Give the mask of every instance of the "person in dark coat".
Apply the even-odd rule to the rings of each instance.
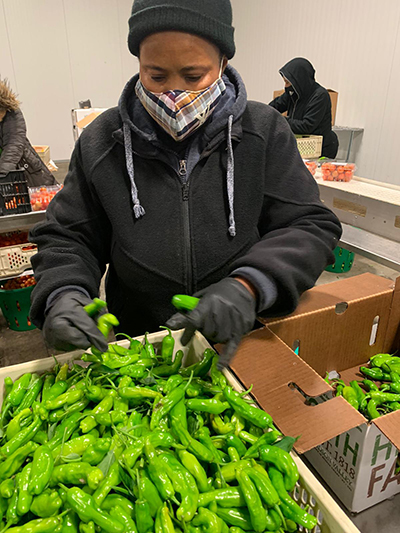
[[[315,69],[307,59],[301,58],[294,58],[282,67],[279,72],[285,81],[285,92],[268,104],[282,113],[287,112],[287,120],[294,134],[323,135],[322,156],[335,159],[338,149],[338,139],[336,134],[332,129],[331,100],[328,91],[315,81]]]
[[[0,80],[0,147],[1,151],[0,158],[0,176],[17,169],[24,168],[29,187],[34,187],[57,184],[58,183],[37,154],[27,138],[26,133],[26,124],[20,107],[20,103],[11,89],[7,80]]]
[[[253,329],[257,315],[278,316],[294,311],[301,293],[313,286],[325,266],[333,262],[333,251],[342,232],[337,217],[320,201],[318,187],[298,153],[296,141],[285,119],[270,106],[247,100],[245,85],[237,71],[227,63],[235,53],[230,0],[135,0],[130,17],[128,43],[130,51],[139,58],[140,70],[124,87],[118,106],[104,112],[84,130],[75,146],[64,188],[55,196],[46,213],[46,220],[32,230],[30,240],[37,243],[39,251],[32,259],[37,285],[32,294],[31,320],[42,330],[48,343],[61,349],[94,345],[104,351],[107,346],[93,319],[88,317],[83,308],[97,293],[107,265],[106,295],[109,311],[118,317],[120,331],[133,335],[156,330],[165,323],[174,329],[186,328],[182,340],[185,345],[197,329],[213,342],[225,343],[224,364],[235,351],[242,335]],[[174,314],[171,297],[178,292],[200,296],[198,307],[187,315]]]

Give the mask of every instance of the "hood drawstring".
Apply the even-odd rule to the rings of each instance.
[[[232,142],[232,135],[233,115],[230,115],[228,121],[227,144],[227,150],[228,154],[227,161],[227,189],[229,209],[229,224],[228,231],[231,237],[236,237],[236,225],[234,215],[234,158]],[[126,166],[131,184],[131,195],[133,203],[133,207],[135,218],[139,218],[145,214],[145,210],[141,205],[138,196],[138,190],[134,178],[134,167],[132,151],[132,141],[130,128],[125,122],[123,125],[125,154],[126,158]]]
[[[233,115],[230,115],[228,121],[228,128],[227,149],[228,153],[227,164],[227,187],[229,210],[229,226],[228,230],[231,237],[236,237],[236,227],[234,215],[234,159],[232,143],[232,133]]]
[[[130,127],[125,123],[123,124],[124,140],[124,144],[126,160],[126,166],[128,174],[130,179],[131,185],[131,195],[133,203],[133,209],[136,220],[145,214],[145,210],[141,205],[138,196],[138,190],[135,182],[134,175],[134,167],[132,151],[132,141]]]

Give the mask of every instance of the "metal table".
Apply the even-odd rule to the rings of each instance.
[[[346,132],[350,132],[349,142],[347,150],[346,162],[348,162],[350,158],[351,149],[353,141],[354,135],[354,134],[358,133],[362,133],[364,130],[364,128],[355,127],[341,126],[337,125],[339,126],[333,125],[332,130],[336,132],[336,133],[345,131]]]
[[[0,218],[0,233],[4,233],[19,230],[28,230],[32,227],[37,223],[45,220],[46,212],[44,211],[33,211],[33,212],[21,214],[2,216]]]
[[[340,243],[345,248],[365,256],[392,269],[400,271],[400,187],[391,186],[371,180],[356,177],[349,183],[323,181],[319,176],[319,171],[316,176],[322,201],[335,212],[343,226],[343,234]]]

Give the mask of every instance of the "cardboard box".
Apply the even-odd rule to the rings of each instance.
[[[331,105],[332,121],[332,125],[335,125],[336,117],[337,106],[338,96],[338,92],[334,90],[330,89],[327,89],[331,99]]]
[[[78,109],[74,109],[71,111],[72,119],[74,140],[76,141],[79,137],[84,129],[103,112],[108,108],[80,108]]]
[[[33,147],[34,149],[41,159],[45,164],[46,165],[48,165],[50,161],[50,150],[49,146],[43,145],[34,145]]]
[[[347,383],[352,379],[363,379],[358,372],[360,366],[376,353],[385,352],[393,353],[399,346],[400,302],[400,277],[397,283],[371,274],[363,275],[317,287],[306,293],[295,313],[285,318],[268,321],[267,326],[250,334],[244,338],[231,365],[236,375],[246,388],[253,384],[252,393],[258,402],[273,418],[277,426],[287,435],[301,436],[295,446],[297,452],[304,453],[309,460],[349,510],[359,512],[400,492],[400,475],[394,475],[395,463],[400,445],[400,410],[369,422],[341,397],[332,397],[332,389],[323,379],[327,371],[336,370]],[[298,346],[300,358],[290,349]]]
[[[331,99],[331,105],[332,121],[332,125],[335,125],[336,115],[338,96],[338,92],[331,89],[327,89]],[[275,90],[273,93],[273,99],[277,98],[279,96],[284,93],[284,90]],[[286,111],[283,115],[283,116],[287,116],[287,112]]]

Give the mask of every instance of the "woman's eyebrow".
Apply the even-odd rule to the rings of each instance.
[[[156,70],[157,71],[164,72],[167,70],[159,66],[151,64],[146,64],[142,66],[146,69]]]
[[[181,69],[181,72],[188,72],[196,70],[197,71],[205,71],[209,70],[209,67],[202,65],[191,65],[193,66],[188,66]]]

